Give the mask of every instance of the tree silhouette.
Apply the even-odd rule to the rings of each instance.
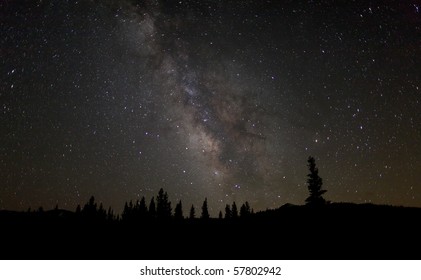
[[[81,213],[84,214],[82,215],[91,219],[96,217],[97,212],[97,203],[95,203],[95,199],[94,196],[91,196],[88,203],[84,205],[84,206]]]
[[[140,201],[138,199],[134,205],[132,201],[128,202],[130,203],[125,203],[122,215],[122,219],[126,221],[138,221],[143,219],[147,217],[148,211],[146,204],[145,197],[143,196]],[[152,208],[155,209],[155,205],[153,202]],[[155,212],[155,210],[152,211]],[[114,212],[113,215],[114,217]]]
[[[244,202],[240,208],[240,217],[246,217],[250,215],[250,207],[248,202],[246,200],[245,204]]]
[[[130,219],[130,211],[129,206],[127,202],[125,202],[125,203],[122,214],[122,219],[127,221],[128,220]]]
[[[203,203],[202,208],[201,218],[204,219],[209,219],[210,216],[209,215],[207,202],[207,198],[206,197]]]
[[[149,206],[149,216],[153,218],[157,217],[156,216],[156,211],[155,200],[152,196]]]
[[[190,209],[189,219],[190,217],[190,219],[194,219],[195,217],[195,209],[193,203]]]
[[[114,212],[110,206],[108,209],[107,216],[107,220],[109,221],[113,221],[115,217],[114,216]]]
[[[146,201],[144,196],[143,195],[141,199],[137,205],[137,214],[138,218],[142,219],[146,217],[148,213],[148,210],[146,205]]]
[[[137,202],[134,206],[132,199],[129,203],[125,203],[122,215],[122,220],[128,221],[132,221],[136,220],[137,215],[138,211],[138,207]]]
[[[233,202],[231,210],[231,218],[238,218],[238,210],[235,202]]]
[[[327,190],[322,190],[322,183],[323,185],[322,179],[318,174],[318,168],[316,167],[315,160],[311,155],[308,159],[308,166],[310,173],[307,175],[308,177],[307,181],[308,185],[308,189],[310,194],[308,198],[305,200],[307,205],[316,206],[324,205],[326,202],[324,198],[322,196],[326,191]]]
[[[182,204],[181,199],[177,204],[175,208],[174,214],[174,218],[177,219],[183,219],[183,217]]]
[[[106,213],[106,212],[103,206],[102,202],[101,202],[97,212],[96,214],[97,218],[101,220],[105,220],[107,216]]]
[[[225,214],[224,218],[226,219],[230,219],[232,215],[230,207],[227,203],[225,209]]]
[[[157,217],[160,218],[167,218],[171,217],[172,212],[171,203],[168,199],[168,194],[161,188],[159,191],[157,198],[156,213]]]

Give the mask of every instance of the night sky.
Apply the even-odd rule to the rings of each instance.
[[[4,0],[0,5],[0,209],[20,210],[56,207],[73,210],[92,196],[120,212],[126,200],[154,197],[162,186],[174,205],[181,198],[185,214],[192,203],[199,209],[206,196],[213,216],[228,203],[248,201],[255,210],[278,207],[286,203],[303,204],[308,194],[306,182],[308,156],[314,156],[327,192],[325,198],[332,201],[421,206],[421,0],[377,1],[157,1],[42,1]]]

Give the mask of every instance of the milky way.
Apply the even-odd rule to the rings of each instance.
[[[135,34],[128,34],[132,38],[140,37],[143,42],[140,53],[148,53],[146,60],[153,60],[153,75],[146,74],[148,80],[157,81],[153,88],[155,94],[160,96],[159,102],[164,110],[160,113],[170,129],[166,132],[176,139],[178,145],[185,146],[186,151],[180,152],[178,148],[172,151],[182,159],[192,157],[191,164],[184,164],[183,173],[190,172],[204,183],[206,190],[220,195],[220,202],[225,197],[235,196],[239,189],[244,186],[243,197],[247,193],[252,200],[254,195],[265,189],[265,177],[277,170],[275,164],[270,165],[270,155],[266,148],[267,144],[263,129],[274,122],[265,120],[266,114],[263,107],[258,101],[260,93],[253,82],[241,77],[239,72],[232,73],[234,67],[240,68],[235,61],[220,60],[200,57],[194,51],[198,48],[211,56],[217,55],[212,42],[207,41],[193,45],[181,36],[166,40],[167,34],[173,34],[184,27],[183,20],[198,21],[194,18],[189,19],[165,15],[161,18],[158,12],[159,6],[149,7],[128,16],[130,22],[142,28],[135,29]],[[168,22],[161,28],[157,22]],[[153,54],[148,50],[154,50]]]
[[[421,173],[420,60],[421,17],[419,1],[396,1],[385,4],[380,1],[356,1],[340,5],[331,1],[109,1],[1,1],[0,6],[1,77],[0,86],[1,125],[0,168],[0,209],[53,208],[57,203],[61,208],[72,209],[92,196],[119,211],[127,200],[155,196],[161,187],[168,191],[171,200],[199,206],[207,196],[213,216],[228,203],[249,201],[255,210],[277,207],[285,203],[303,204],[307,195],[306,180],[306,159],[315,155],[329,200],[415,206],[421,206],[421,188],[417,175]]]

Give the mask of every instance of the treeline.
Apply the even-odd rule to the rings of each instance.
[[[172,220],[195,219],[211,219],[209,212],[207,198],[205,198],[200,209],[200,214],[197,214],[196,207],[192,204],[189,208],[188,215],[185,215],[183,205],[181,200],[179,200],[173,209],[171,200],[169,200],[168,193],[161,188],[156,197],[152,197],[148,203],[144,196],[134,202],[133,201],[125,202],[122,214],[117,216],[114,211],[110,206],[106,211],[101,203],[98,205],[93,195],[83,207],[78,205],[75,212],[77,216],[90,219],[116,221],[130,222],[150,220]],[[221,219],[229,219],[244,218],[252,215],[254,211],[246,200],[241,206],[239,210],[235,201],[232,205],[226,204],[224,211],[225,212],[219,211],[218,218]]]
[[[200,210],[199,216],[194,205],[189,206],[188,216],[184,214],[183,204],[180,199],[173,210],[171,201],[169,200],[168,193],[161,188],[156,197],[152,197],[148,203],[144,195],[140,200],[125,202],[122,214],[118,216],[110,206],[106,211],[101,203],[98,205],[93,195],[83,207],[78,205],[75,212],[77,217],[91,220],[106,221],[121,221],[128,222],[161,220],[174,220],[195,219],[199,218],[205,220],[211,218],[209,212],[207,198],[204,200]],[[307,161],[309,172],[307,181],[309,193],[308,197],[305,201],[307,206],[316,207],[321,207],[328,203],[322,196],[327,191],[322,189],[323,180],[318,174],[318,169],[316,166],[314,158],[310,156]],[[228,219],[245,218],[255,213],[246,200],[239,208],[235,202],[230,205],[227,203],[223,212],[219,210],[218,219]],[[59,214],[58,204],[52,214]],[[40,207],[37,213],[44,213],[43,209]]]

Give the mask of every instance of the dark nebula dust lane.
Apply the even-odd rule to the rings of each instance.
[[[421,1],[356,1],[338,4],[334,1],[87,1],[1,1],[0,7],[0,209],[52,208],[56,205],[70,210],[87,201],[90,195],[119,211],[128,200],[155,196],[160,188],[165,188],[173,202],[182,200],[184,205],[200,205],[207,196],[212,216],[235,200],[237,204],[248,201],[255,210],[277,207],[285,203],[303,204],[308,192],[306,185],[306,159],[311,155],[316,158],[328,200],[413,206],[421,206],[421,186],[417,177],[421,172],[421,105]]]

